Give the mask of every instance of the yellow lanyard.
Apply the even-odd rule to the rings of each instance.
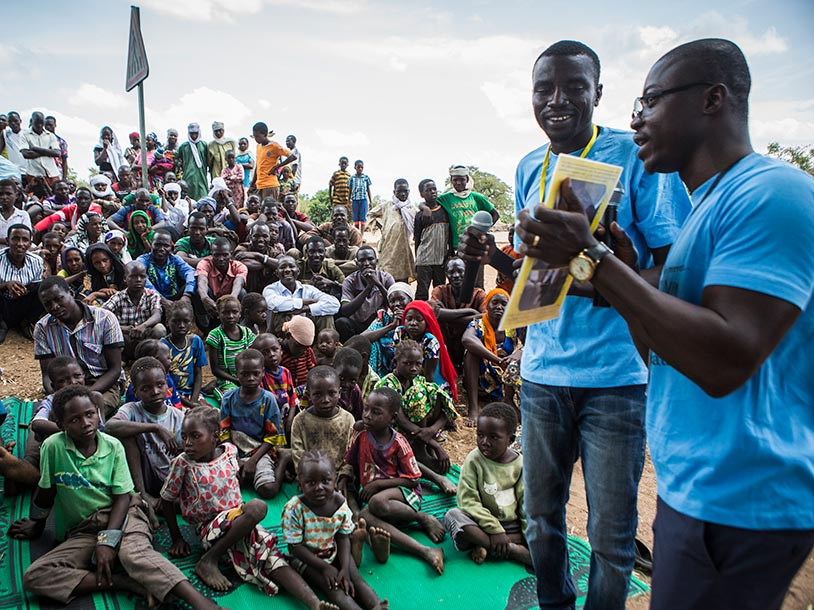
[[[551,148],[550,144],[548,149],[547,149],[542,168],[541,182],[540,187],[540,202],[543,202],[545,197],[545,186],[547,169]],[[580,155],[580,159],[586,157],[597,139],[599,130],[597,125],[592,126],[593,131],[592,136],[588,143]]]

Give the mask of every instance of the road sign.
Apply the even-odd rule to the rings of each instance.
[[[147,59],[146,52],[140,28],[140,20],[139,7],[135,6],[131,6],[131,14],[126,79],[126,91],[130,91],[147,77],[149,73],[149,67]]]

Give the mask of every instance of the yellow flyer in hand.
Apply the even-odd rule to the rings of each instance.
[[[514,286],[507,310],[501,321],[500,330],[508,330],[556,318],[573,280],[566,267],[552,267],[542,260],[526,257]],[[565,178],[571,178],[572,189],[584,207],[590,222],[591,232],[595,231],[621,175],[622,167],[568,155],[560,155],[553,172],[544,205],[553,209],[558,201],[561,184]]]

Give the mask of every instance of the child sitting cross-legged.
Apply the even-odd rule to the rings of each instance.
[[[351,556],[351,536],[354,530],[352,513],[344,497],[335,491],[336,471],[331,457],[320,451],[308,451],[302,455],[299,465],[297,480],[302,493],[290,499],[283,509],[281,527],[292,559],[292,566],[298,570],[310,585],[321,590],[342,610],[386,610],[389,606],[387,600],[382,601],[360,574]],[[358,532],[359,542],[363,544],[364,534]]]
[[[510,560],[530,566],[531,558],[525,537],[526,519],[523,509],[524,486],[522,476],[523,465],[522,455],[511,448],[518,422],[515,409],[506,403],[494,402],[484,407],[477,420],[477,448],[470,452],[463,463],[457,494],[458,508],[448,510],[444,521],[457,549],[461,551],[471,550],[472,560],[479,564],[488,556]]]
[[[456,494],[456,487],[444,476],[450,469],[450,458],[439,442],[439,432],[458,416],[450,396],[435,383],[426,380],[423,376],[423,357],[421,345],[412,340],[406,339],[397,345],[394,358],[394,372],[384,376],[376,387],[388,387],[400,393],[402,397],[402,404],[396,417],[397,427],[409,441],[421,468],[422,476],[436,484],[446,495]]]
[[[219,423],[217,410],[206,407],[195,407],[188,412],[182,428],[183,452],[173,460],[167,480],[161,492],[162,510],[173,542],[168,554],[175,558],[190,555],[190,549],[177,524],[175,502],[179,503],[182,517],[196,527],[205,551],[195,567],[196,574],[214,590],[225,591],[231,587],[230,581],[220,572],[218,564],[221,557],[226,557],[242,580],[254,584],[269,595],[276,595],[280,586],[312,609],[329,610],[338,607],[320,601],[303,579],[288,565],[279,552],[275,535],[258,525],[267,514],[267,506],[262,500],[254,499],[244,504],[240,490],[237,448],[230,444],[219,444]]]
[[[335,470],[342,466],[353,433],[354,417],[346,410],[339,407],[340,383],[336,370],[327,366],[318,366],[309,371],[307,380],[308,407],[301,411],[293,420],[291,431],[291,451],[295,468],[298,472],[300,461],[306,452],[319,450],[329,457]]]
[[[61,431],[43,442],[41,456],[41,477],[30,507],[30,519],[17,521],[9,529],[9,536],[19,539],[34,539],[42,534],[50,511],[56,503],[55,520],[57,538],[65,541],[32,563],[23,577],[23,587],[32,594],[50,598],[66,604],[82,595],[108,590],[127,590],[146,597],[151,608],[169,596],[181,599],[195,609],[213,610],[219,607],[196,590],[177,567],[153,549],[151,531],[140,497],[132,494],[133,486],[122,445],[117,439],[99,431],[99,409],[92,399],[92,391],[84,385],[71,385],[58,391],[53,398],[52,414]],[[123,568],[124,574],[114,571],[117,564]]]
[[[376,560],[384,564],[389,558],[391,542],[425,561],[441,575],[444,570],[444,549],[425,546],[402,531],[401,526],[414,521],[418,522],[433,542],[440,543],[446,534],[443,525],[432,515],[420,511],[421,505],[420,470],[407,439],[391,426],[401,405],[400,394],[389,388],[373,389],[366,402],[363,413],[363,429],[355,432],[337,485],[354,510],[354,517],[358,514],[366,523],[371,546]],[[365,506],[359,511],[357,497]]]
[[[124,446],[128,464],[135,488],[152,507],[157,508],[157,497],[169,471],[170,461],[179,451],[184,411],[167,405],[167,374],[162,364],[154,357],[147,356],[138,359],[131,368],[131,380],[137,401],[125,403],[107,423],[106,431],[121,441]]]
[[[290,461],[290,452],[283,448],[285,441],[278,404],[274,395],[261,387],[264,371],[264,357],[257,349],[248,349],[235,356],[235,367],[240,386],[228,391],[223,397],[220,410],[221,440],[229,442],[237,447],[240,458],[240,474],[243,484],[251,484],[261,497],[267,499],[273,498],[279,492],[287,465]]]

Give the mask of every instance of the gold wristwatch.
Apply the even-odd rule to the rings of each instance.
[[[607,245],[602,242],[598,242],[597,244],[584,250],[569,262],[568,269],[571,276],[578,281],[590,281],[593,277],[598,266],[603,259],[609,254],[613,254],[613,252]]]

